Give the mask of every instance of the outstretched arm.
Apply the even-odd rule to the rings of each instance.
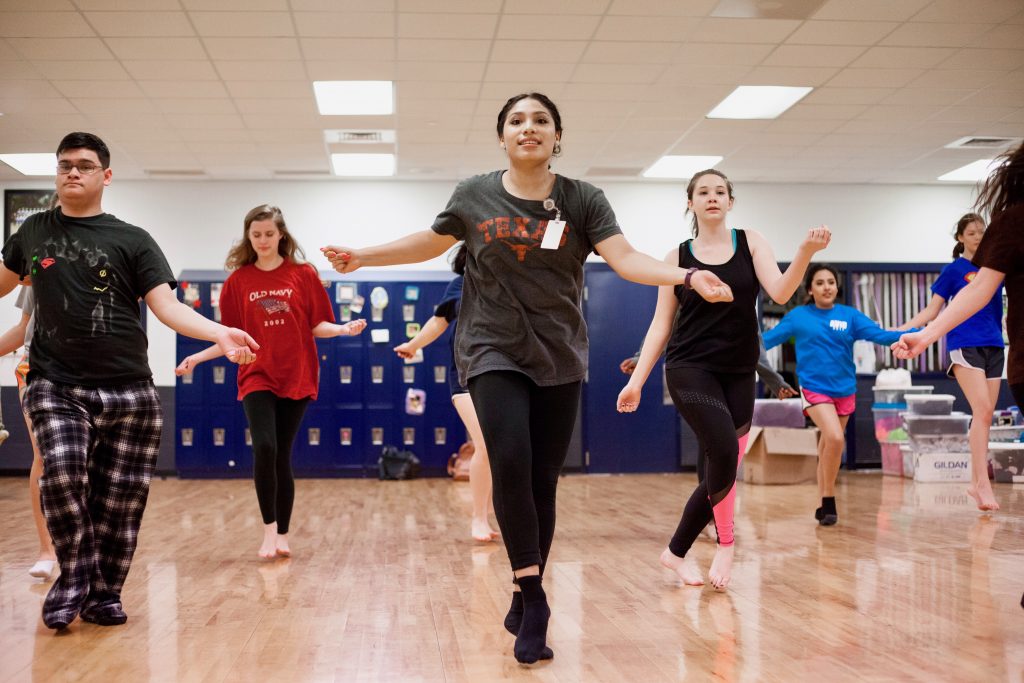
[[[363,267],[392,265],[423,262],[441,255],[457,242],[455,237],[448,235],[442,235],[431,230],[422,230],[385,244],[356,249],[349,247],[332,245],[321,247],[321,251],[336,271],[343,273],[349,273]]]
[[[946,299],[934,293],[927,306],[902,325],[896,328],[898,330],[908,330],[912,328],[918,328],[934,320],[940,314]]]
[[[427,346],[443,334],[449,326],[449,322],[444,317],[438,316],[432,316],[430,320],[424,324],[418,333],[410,340],[395,347],[396,354],[402,358],[409,359],[415,355],[416,351]]]
[[[190,355],[183,359],[179,365],[175,368],[175,375],[181,376],[193,371],[201,363],[224,355],[224,353],[216,343],[200,352]]]
[[[242,330],[235,328],[229,328],[204,317],[177,300],[168,284],[163,283],[150,290],[145,297],[145,302],[159,320],[176,332],[185,336],[215,342],[222,353],[232,361],[241,364],[251,363],[255,358],[255,351],[260,348],[252,337]]]
[[[931,344],[985,306],[992,298],[1005,278],[1005,274],[983,266],[969,285],[963,288],[937,317],[921,331],[902,335],[891,347],[896,357],[900,359],[910,359],[919,355]]]
[[[607,238],[595,245],[595,250],[624,279],[646,285],[676,285],[685,283],[686,270],[675,265],[675,251],[664,261],[659,261],[633,248],[622,234],[618,234]],[[701,297],[710,302],[732,301],[732,290],[715,275],[709,271],[698,270],[690,277],[690,285]]]
[[[357,319],[340,325],[326,321],[322,321],[312,328],[313,336],[317,338],[331,338],[341,336],[354,336],[360,334],[365,328],[367,324],[365,319]]]
[[[798,248],[796,254],[784,273],[779,268],[773,251],[769,243],[759,232],[752,230],[746,231],[756,274],[763,289],[776,303],[783,304],[788,301],[799,285],[814,254],[828,246],[831,238],[831,232],[827,226],[821,225],[808,231],[807,235]]]
[[[6,296],[17,286],[22,283],[19,274],[7,268],[6,265],[0,265],[0,297]]]

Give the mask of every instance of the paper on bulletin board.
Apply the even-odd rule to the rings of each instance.
[[[371,339],[373,343],[388,343],[390,340],[390,331],[386,328],[371,329]]]

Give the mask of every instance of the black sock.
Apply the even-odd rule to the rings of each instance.
[[[822,509],[823,515],[837,515],[836,505],[835,500],[835,496],[831,497],[822,497]]]
[[[542,659],[553,659],[553,652],[546,645],[546,635],[550,612],[542,585],[540,576],[527,576],[517,579],[521,589],[524,611],[521,625],[515,642],[514,653],[516,660],[522,663],[530,664]]]
[[[507,614],[504,619],[504,626],[513,636],[518,635],[523,619],[524,606],[522,594],[519,590],[512,593],[511,604]]]

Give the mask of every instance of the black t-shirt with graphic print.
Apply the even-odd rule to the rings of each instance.
[[[598,243],[621,232],[613,212],[602,191],[585,182],[557,176],[551,195],[566,224],[557,250],[540,248],[548,220],[555,220],[555,211],[543,208],[543,202],[517,198],[503,189],[502,170],[469,178],[458,185],[444,211],[434,220],[433,231],[466,241],[468,252],[464,288],[456,340],[456,359],[462,384],[482,373],[503,369],[525,373],[539,386],[550,386],[582,380],[586,374],[589,344],[581,307],[584,261]]]
[[[148,342],[141,320],[139,299],[164,282],[175,288],[177,283],[163,254],[149,233],[106,213],[86,218],[67,217],[58,208],[31,216],[2,248],[4,266],[23,277],[30,276],[36,300],[36,324],[32,342],[31,377],[37,373],[54,382],[94,387],[118,385],[152,378],[147,352]]]

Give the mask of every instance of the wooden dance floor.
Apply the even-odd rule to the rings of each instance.
[[[819,528],[813,519],[814,486],[741,487],[737,520],[737,560],[729,592],[680,586],[656,561],[696,480],[693,475],[569,476],[561,481],[558,531],[545,584],[553,611],[548,640],[555,660],[523,669],[512,658],[513,639],[501,626],[511,587],[504,547],[469,540],[469,486],[442,480],[383,482],[367,480],[299,480],[290,560],[260,562],[255,555],[263,532],[250,481],[154,481],[135,561],[123,595],[129,622],[121,627],[102,627],[77,621],[61,635],[45,629],[38,614],[47,586],[26,574],[37,550],[24,479],[0,478],[0,681],[452,681],[481,682],[514,680],[654,683],[658,681],[1021,681],[1024,664],[1024,486],[996,485],[1003,510],[989,517],[978,515],[960,485],[924,484],[872,474],[841,474],[838,527]],[[706,568],[715,545],[703,537],[693,550]]]

